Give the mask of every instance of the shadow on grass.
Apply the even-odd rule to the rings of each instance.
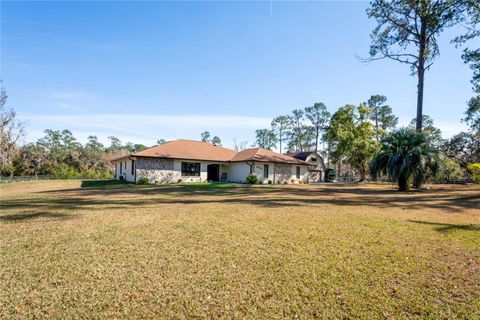
[[[2,209],[19,209],[36,211],[67,210],[96,210],[101,206],[106,209],[126,209],[142,207],[152,207],[161,205],[178,204],[192,205],[199,204],[228,204],[251,205],[260,207],[273,208],[309,206],[345,206],[387,208],[398,207],[411,210],[438,209],[454,212],[480,207],[480,195],[475,189],[438,187],[434,189],[419,192],[399,193],[394,187],[389,188],[365,185],[298,186],[294,185],[282,186],[273,185],[253,186],[238,184],[214,183],[190,183],[170,185],[139,185],[111,180],[84,180],[81,188],[58,190],[41,191],[36,194],[49,194],[47,198],[33,197],[29,199],[7,199],[2,201]],[[336,213],[332,207],[331,212]]]
[[[76,215],[70,214],[58,213],[45,211],[45,212],[23,213],[9,214],[0,216],[0,221],[13,222],[17,222],[36,219],[41,218],[47,218],[52,220],[69,219],[74,217]]]
[[[123,182],[119,182],[115,180],[109,179],[111,180],[83,180],[81,184],[81,188],[99,188],[118,187],[123,187],[129,183]]]
[[[447,232],[459,230],[466,231],[480,231],[480,225],[470,224],[453,224],[441,223],[424,221],[414,220],[407,220],[410,222],[427,225],[433,226],[436,231],[443,232]]]

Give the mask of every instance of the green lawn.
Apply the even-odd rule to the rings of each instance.
[[[436,185],[431,189],[401,194],[391,185],[250,186],[221,184],[200,184],[160,186],[121,184],[110,181],[35,181],[0,185],[0,318],[104,318],[227,318],[270,319],[275,318],[390,319],[480,319],[480,188],[473,186]]]

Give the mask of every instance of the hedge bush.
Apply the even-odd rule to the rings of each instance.
[[[72,166],[62,165],[57,168],[53,169],[51,176],[54,179],[106,179],[111,177],[109,169],[102,170],[88,169],[84,171],[80,171]]]
[[[472,178],[474,182],[480,184],[480,163],[470,163],[472,164],[468,164],[467,168],[472,175]]]
[[[142,177],[136,182],[141,185],[145,185],[150,183],[149,179],[146,177]]]
[[[254,174],[249,174],[246,178],[246,183],[249,184],[254,184],[258,183],[258,177]]]

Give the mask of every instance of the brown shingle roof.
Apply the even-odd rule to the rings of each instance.
[[[236,152],[230,149],[205,142],[181,139],[168,142],[134,154],[132,156],[154,157],[182,159],[202,160],[223,161],[227,161],[236,155]]]
[[[272,151],[260,148],[255,148],[249,149],[239,152],[223,147],[204,142],[189,140],[185,140],[181,139],[168,142],[164,144],[153,147],[134,154],[131,156],[144,157],[173,158],[178,159],[217,161],[227,162],[254,161],[280,163],[301,164],[307,165],[307,163],[289,156],[280,154]]]
[[[254,148],[252,149],[248,149],[237,153],[231,160],[235,162],[240,161],[252,161],[269,162],[280,163],[301,164],[307,164],[306,162],[294,158],[289,156],[280,154],[272,151],[261,148]]]

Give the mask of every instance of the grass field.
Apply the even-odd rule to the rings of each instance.
[[[107,182],[55,181],[36,181],[0,185],[0,242],[0,318],[181,318],[234,318],[263,319],[295,318],[368,319],[480,319],[480,188],[474,186],[434,185],[432,189],[401,194],[391,185],[262,186],[216,185],[141,186]]]

